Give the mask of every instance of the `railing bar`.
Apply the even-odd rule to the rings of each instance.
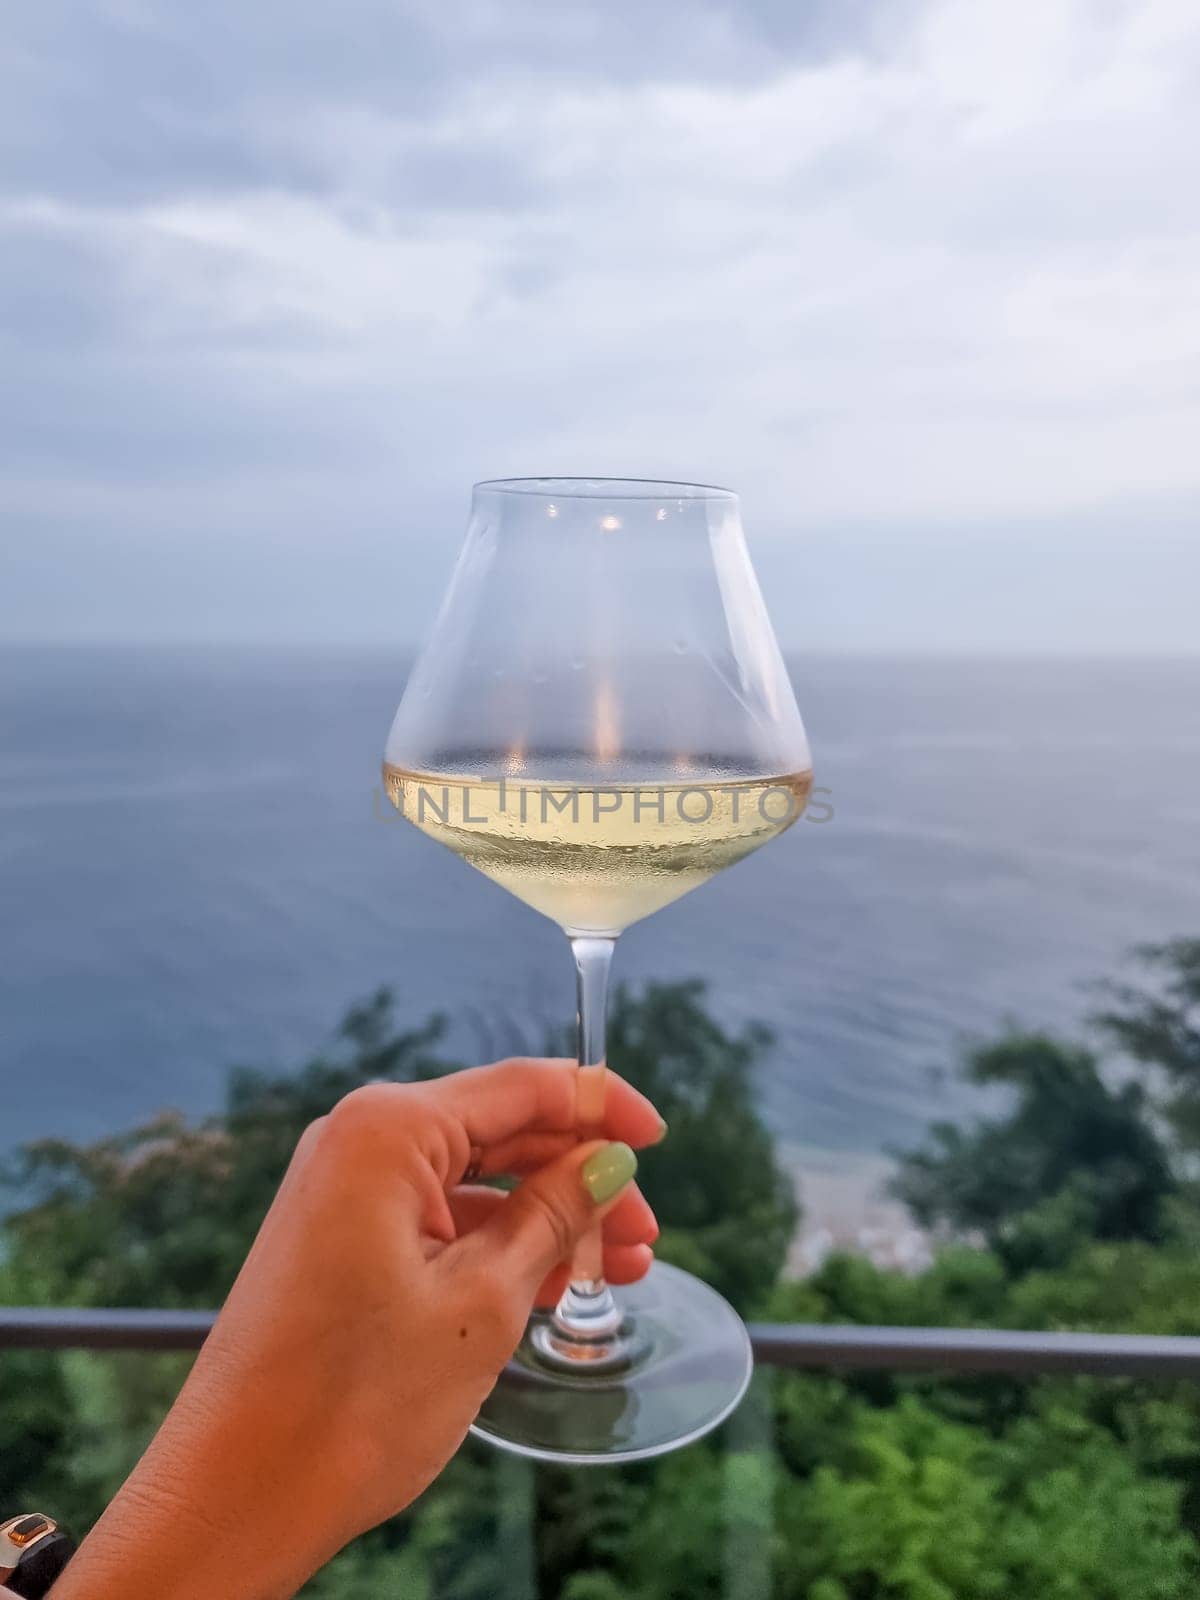
[[[152,1309],[32,1308],[0,1308],[0,1348],[61,1348],[165,1350],[198,1348],[210,1329],[216,1313],[209,1311],[183,1311]]]
[[[1200,1338],[1099,1333],[758,1323],[749,1325],[757,1361],[764,1366],[1014,1373],[1088,1373],[1113,1376],[1173,1376],[1200,1379]],[[211,1326],[214,1313],[188,1310],[0,1307],[0,1349],[185,1350],[198,1348]]]
[[[766,1365],[828,1368],[832,1367],[1026,1374],[1064,1372],[1121,1376],[1178,1376],[1200,1378],[1200,1338],[1075,1332],[820,1325],[752,1325],[756,1359]]]

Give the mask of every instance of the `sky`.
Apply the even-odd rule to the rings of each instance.
[[[738,0],[590,0],[553,6],[521,0],[207,0],[44,0],[9,10],[0,42],[0,639],[405,645],[423,634],[460,546],[472,480],[495,475],[634,475],[715,482],[739,489],[754,560],[784,645],[826,651],[1178,652],[1200,650],[1200,23],[1193,0]]]

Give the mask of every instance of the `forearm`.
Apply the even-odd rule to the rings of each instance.
[[[286,1484],[275,1481],[274,1463],[302,1457],[304,1444],[268,1393],[257,1404],[228,1415],[206,1395],[200,1400],[185,1391],[139,1463],[82,1544],[53,1589],[53,1600],[217,1600],[290,1600],[312,1573],[336,1552],[343,1540],[328,1525],[326,1475],[319,1460],[308,1460],[304,1474],[290,1474]]]
[[[305,1554],[302,1543],[279,1542],[274,1533],[253,1525],[239,1526],[235,1513],[227,1527],[214,1526],[196,1515],[194,1509],[172,1495],[162,1496],[157,1487],[131,1483],[118,1494],[76,1553],[53,1589],[53,1600],[218,1600],[290,1600],[332,1551]]]

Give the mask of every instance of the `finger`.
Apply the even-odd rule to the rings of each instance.
[[[516,1057],[496,1064],[458,1072],[422,1086],[422,1093],[459,1118],[472,1145],[484,1150],[520,1133],[578,1133],[581,1124],[579,1098],[581,1071],[572,1061]],[[603,1070],[602,1110],[589,1098],[587,1121],[590,1132],[639,1149],[657,1142],[665,1132],[665,1123],[649,1100],[611,1070],[595,1069],[596,1074]]]
[[[542,1134],[531,1133],[518,1135],[497,1145],[486,1148],[476,1147],[471,1172],[471,1181],[482,1178],[507,1177],[520,1177],[549,1164],[577,1146],[580,1138],[574,1134]]]
[[[626,1246],[606,1246],[603,1255],[604,1270],[607,1281],[616,1285],[626,1285],[640,1280],[648,1271],[654,1260],[652,1249],[644,1243]]]
[[[653,1244],[659,1235],[659,1227],[654,1212],[636,1184],[630,1183],[608,1211],[603,1222],[603,1233],[606,1244],[627,1245]]]
[[[590,1141],[579,1145],[555,1162],[526,1178],[483,1224],[446,1251],[441,1258],[450,1267],[485,1262],[493,1278],[498,1274],[526,1306],[531,1305],[541,1284],[555,1266],[571,1257],[584,1234],[607,1215],[636,1170],[636,1158],[627,1144]]]
[[[606,1246],[603,1253],[603,1268],[606,1280],[612,1285],[625,1285],[641,1280],[654,1262],[653,1253],[648,1245],[640,1244],[631,1246]],[[553,1269],[536,1292],[534,1304],[545,1309],[557,1305],[570,1282],[571,1270],[570,1265],[564,1263]]]
[[[581,1137],[591,1137],[586,1129],[571,1133],[522,1133],[486,1148],[476,1147],[476,1176],[523,1175],[549,1163],[575,1146]]]
[[[606,1250],[609,1246],[627,1247],[653,1244],[659,1233],[657,1219],[635,1183],[630,1183],[607,1212],[601,1225]],[[491,1218],[499,1205],[507,1203],[508,1195],[505,1191],[485,1186],[461,1185],[449,1192],[448,1198],[456,1232],[459,1236],[481,1226]]]
[[[476,1148],[477,1169],[479,1176],[521,1175],[548,1164],[569,1150],[580,1141],[577,1133],[554,1133],[522,1132],[493,1145]]]
[[[461,1185],[448,1192],[447,1197],[457,1236],[460,1237],[480,1227],[489,1220],[498,1208],[507,1202],[508,1195],[505,1191],[485,1186]]]

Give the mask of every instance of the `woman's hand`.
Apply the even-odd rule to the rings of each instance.
[[[522,1059],[460,1073],[423,1085],[372,1085],[351,1094],[306,1132],[230,1295],[178,1399],[150,1448],[54,1588],[54,1600],[262,1600],[292,1595],[313,1571],[353,1537],[399,1511],[425,1489],[455,1451],[519,1338],[534,1302],[550,1303],[562,1287],[573,1245],[600,1218],[604,1219],[605,1271],[614,1282],[632,1282],[647,1271],[658,1226],[631,1179],[637,1164],[631,1149],[658,1142],[666,1128],[650,1103],[613,1073],[605,1073],[602,1117],[578,1113],[579,1072],[572,1062]],[[482,1175],[519,1174],[523,1181],[510,1194],[461,1183],[472,1165]],[[604,1138],[576,1142],[582,1121]]]

